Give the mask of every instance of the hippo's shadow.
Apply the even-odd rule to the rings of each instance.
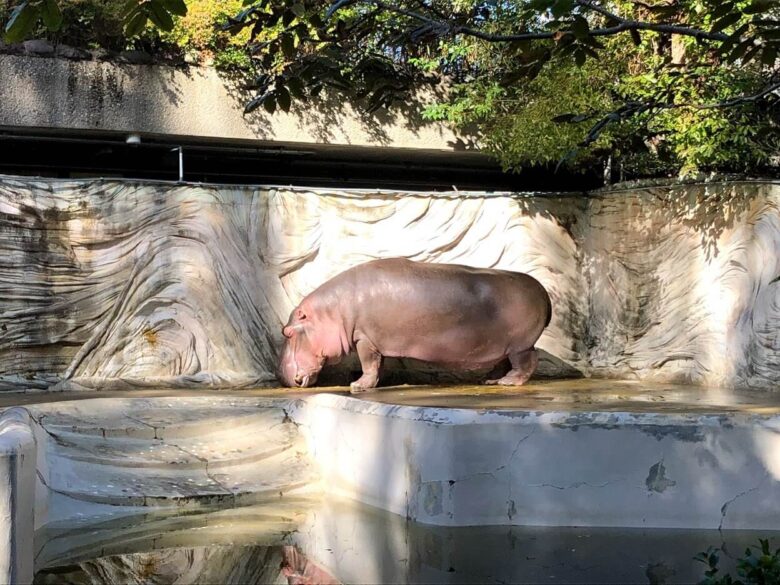
[[[380,386],[414,385],[464,385],[481,384],[491,372],[492,368],[469,371],[457,371],[441,366],[409,358],[384,358],[380,379]],[[343,359],[341,363],[335,366],[325,366],[318,378],[317,386],[347,386],[361,376],[362,372],[357,356],[354,352]],[[539,348],[539,367],[532,378],[559,378],[563,379],[580,378],[584,376],[580,370],[561,359]],[[495,374],[504,375],[510,368],[508,360],[495,368]]]

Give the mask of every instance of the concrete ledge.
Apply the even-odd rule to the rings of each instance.
[[[481,411],[388,405],[329,395],[310,397],[296,416],[308,438],[312,456],[319,465],[325,484],[334,492],[424,523],[454,526],[479,525],[507,525],[746,529],[774,530],[780,527],[780,511],[776,504],[780,495],[780,417],[726,413],[700,414],[588,412]]]
[[[0,583],[31,583],[33,578],[34,505],[36,476],[36,448],[28,414],[22,409],[11,409],[0,415]]]
[[[0,542],[2,576],[11,582],[23,582],[32,576],[32,537],[34,526],[46,543],[59,528],[86,530],[112,519],[148,513],[173,514],[184,507],[196,514],[219,507],[236,507],[259,501],[285,507],[300,497],[348,498],[430,526],[518,526],[777,530],[780,526],[780,416],[772,398],[745,407],[746,396],[725,406],[713,398],[693,411],[678,397],[678,412],[668,411],[673,395],[662,405],[667,411],[652,410],[647,402],[633,411],[609,411],[612,398],[591,405],[593,410],[565,409],[541,395],[534,408],[494,410],[389,404],[328,393],[302,395],[258,390],[256,396],[165,396],[141,398],[102,398],[43,403],[5,411],[0,422],[0,491],[4,533]],[[46,555],[67,557],[67,542],[61,539]],[[37,453],[37,499],[34,504]]]

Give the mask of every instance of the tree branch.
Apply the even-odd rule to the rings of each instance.
[[[706,109],[719,109],[728,108],[744,104],[755,103],[768,95],[780,90],[780,80],[767,86],[759,92],[755,94],[745,96],[741,96],[724,101],[710,104],[696,105],[684,105],[680,107],[692,107],[703,110]]]
[[[588,133],[579,146],[584,147],[594,142],[605,128],[611,124],[641,113],[661,110],[680,109],[688,108],[698,110],[725,109],[747,104],[756,103],[765,97],[780,90],[780,81],[771,83],[755,94],[744,95],[727,100],[706,104],[676,103],[652,102],[648,103],[636,102],[628,102],[616,110],[607,114],[591,127]]]
[[[553,39],[560,35],[562,31],[542,32],[524,32],[512,34],[492,34],[469,27],[436,20],[419,13],[406,9],[388,4],[381,0],[364,0],[380,9],[409,17],[454,35],[463,34],[489,42],[509,42]],[[632,30],[647,31],[693,37],[699,40],[725,41],[731,38],[727,34],[720,32],[715,33],[682,25],[625,20],[586,0],[579,0],[578,4],[611,16],[618,21],[617,25],[589,30],[588,34],[593,37],[610,36]]]
[[[618,22],[625,22],[625,19],[601,6],[592,2],[592,0],[576,0],[576,4],[584,8],[592,10]]]

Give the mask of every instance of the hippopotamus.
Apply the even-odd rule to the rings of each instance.
[[[282,384],[292,387],[312,386],[325,365],[337,363],[345,356],[356,349],[362,369],[362,376],[350,385],[353,394],[377,387],[383,357],[412,358],[456,370],[488,369],[508,360],[511,367],[507,373],[486,380],[487,384],[523,385],[539,365],[535,344],[551,319],[551,300],[543,285],[528,274],[502,270],[477,268],[461,265],[417,262],[400,258],[372,260],[351,268],[330,279],[304,298],[292,312],[283,330],[285,341],[278,372]]]

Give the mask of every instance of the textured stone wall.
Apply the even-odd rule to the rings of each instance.
[[[0,389],[81,386],[193,385],[242,386],[273,382],[281,324],[301,298],[325,280],[352,265],[377,257],[400,256],[427,262],[451,262],[524,271],[536,276],[551,292],[555,317],[538,344],[543,351],[543,373],[573,373],[743,386],[774,387],[780,382],[780,187],[767,182],[659,187],[557,197],[503,194],[355,192],[278,188],[241,188],[104,181],[43,181],[0,178]],[[390,365],[398,371],[418,366],[403,362]],[[434,373],[422,373],[422,380],[443,379]]]
[[[588,212],[590,229],[583,247],[590,294],[588,313],[588,360],[592,373],[599,375],[700,383],[707,385],[776,388],[780,380],[780,185],[754,182],[640,188],[593,194]]]
[[[556,307],[554,319],[543,339],[547,371],[558,372],[567,364],[584,369],[586,362],[584,340],[587,298],[578,245],[584,201],[573,198],[541,198],[514,196],[423,195],[410,193],[321,191],[297,189],[205,187],[94,181],[74,182],[13,180],[0,179],[0,383],[7,387],[50,387],[64,380],[81,386],[168,385],[244,386],[273,381],[282,324],[300,299],[327,279],[353,265],[377,257],[402,256],[421,261],[461,263],[526,271],[538,277],[549,289]]]

